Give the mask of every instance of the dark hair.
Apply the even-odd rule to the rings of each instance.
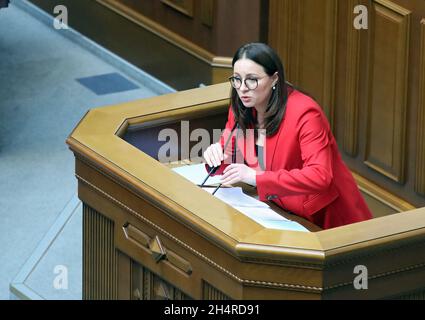
[[[233,68],[237,61],[243,58],[250,59],[263,67],[265,71],[269,76],[273,76],[277,71],[278,79],[275,90],[273,90],[265,112],[265,127],[267,136],[271,136],[277,133],[280,125],[284,118],[288,96],[288,87],[293,87],[286,82],[283,65],[277,53],[270,47],[263,43],[250,43],[244,45],[238,49],[233,58],[232,64]],[[253,108],[245,108],[237,93],[236,89],[232,88],[231,97],[231,105],[235,120],[239,124],[239,128],[245,133],[247,128],[251,126],[256,127],[256,120],[253,114]]]

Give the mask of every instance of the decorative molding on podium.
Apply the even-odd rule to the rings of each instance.
[[[172,240],[209,264],[233,279],[242,284],[246,285],[270,287],[283,288],[290,290],[303,291],[315,293],[322,291],[322,288],[318,287],[294,284],[259,281],[246,279],[242,279],[234,273],[220,265],[181,240],[171,234],[126,205],[80,176],[76,175],[79,181],[87,185],[95,191],[125,210],[155,229],[168,238]],[[99,213],[95,210],[90,208],[89,213]],[[108,242],[106,247],[110,248],[110,242]],[[101,257],[102,253],[96,255]],[[104,278],[108,278],[107,274]],[[269,262],[274,261],[270,259]],[[104,226],[100,227],[104,229]],[[103,219],[110,220],[105,218]],[[95,297],[96,293],[94,293]]]
[[[83,183],[103,197],[112,202],[157,231],[202,259],[239,282],[245,281],[236,275],[213,261],[192,247],[170,233],[160,226],[156,224],[114,197],[88,181],[78,174],[75,174],[76,178],[82,183]],[[287,260],[285,261],[280,260],[253,258],[247,259],[247,261],[266,261],[271,264],[277,264],[283,266],[298,266],[313,269],[319,269],[322,263],[311,263],[294,261],[290,258],[296,258],[301,254],[313,260],[316,260],[323,255],[321,251],[301,249],[283,248],[278,249],[285,249],[287,256],[286,255]],[[240,243],[236,248],[242,252],[246,251],[250,245],[246,243]],[[92,169],[97,171],[103,175],[104,173],[81,158],[79,160],[83,162]],[[109,176],[107,177],[115,181],[113,182],[116,183],[127,189],[127,187],[113,177]],[[263,246],[258,246],[258,248],[263,248]],[[129,237],[127,233],[125,237]],[[274,247],[270,247],[271,251]],[[277,285],[281,288],[281,284]]]
[[[276,288],[285,288],[285,290],[291,290],[314,293],[319,293],[332,294],[332,291],[343,288],[348,286],[352,286],[352,282],[342,282],[323,287],[316,287],[294,284],[262,281],[243,279],[238,276],[234,273],[221,266],[177,238],[167,232],[155,224],[139,214],[110,195],[106,193],[79,176],[76,177],[81,181],[87,184],[96,191],[126,210],[143,220],[162,233],[201,258],[219,270],[245,286]],[[331,262],[326,263],[326,270],[344,265],[350,266],[366,259],[376,257],[377,254],[383,256],[396,254],[403,246],[398,245],[396,248],[390,247],[385,250],[379,250],[378,252],[370,251],[363,253],[352,254],[343,259],[340,259],[335,262]],[[411,265],[396,269],[392,268],[388,271],[379,273],[369,274],[369,280],[381,280],[384,278],[389,277],[406,272],[421,270],[425,268],[425,262],[419,264]],[[154,292],[150,296],[157,298],[165,298],[169,295],[162,295],[158,293],[171,291],[171,289],[161,283],[157,283]],[[204,287],[204,294],[221,297],[222,293],[214,291],[215,288],[208,287]],[[252,259],[252,261],[261,262],[273,262],[263,259]],[[418,246],[418,250],[423,250],[424,242]],[[410,243],[404,243],[404,246],[408,247]]]
[[[421,263],[421,264],[412,265],[402,268],[385,272],[372,275],[368,275],[368,281],[377,280],[381,278],[392,277],[392,276],[407,272],[412,272],[410,271],[425,269],[425,263]],[[340,283],[335,285],[325,287],[324,290],[326,291],[330,291],[344,287],[352,287],[353,285],[353,281],[349,281],[351,282]]]

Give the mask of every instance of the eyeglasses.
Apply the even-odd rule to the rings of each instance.
[[[250,90],[255,90],[258,86],[258,80],[260,80],[266,77],[266,76],[259,78],[248,78],[242,79],[238,77],[233,76],[229,78],[229,80],[233,88],[238,89],[242,86],[242,81],[243,81],[246,87]]]

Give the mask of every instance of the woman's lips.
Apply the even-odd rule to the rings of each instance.
[[[251,97],[243,96],[242,95],[241,99],[243,102],[247,102],[251,100]]]

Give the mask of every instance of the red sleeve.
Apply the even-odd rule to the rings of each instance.
[[[276,195],[280,197],[293,195],[317,193],[328,188],[333,178],[332,161],[332,155],[328,127],[319,110],[310,108],[301,116],[297,124],[298,138],[300,146],[303,165],[301,169],[270,171],[258,173],[256,179],[258,192],[260,200],[265,201],[268,195]]]

